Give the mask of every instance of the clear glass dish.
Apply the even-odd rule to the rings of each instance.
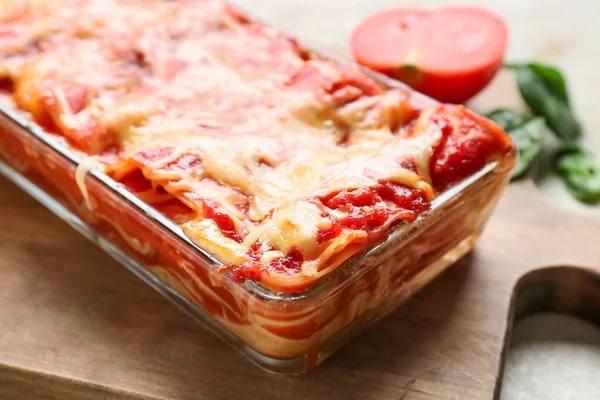
[[[477,173],[448,190],[434,200],[429,211],[410,224],[398,224],[383,241],[349,260],[310,289],[301,293],[275,293],[252,281],[234,282],[231,276],[217,271],[222,265],[206,251],[194,244],[178,226],[100,171],[92,169],[81,175],[81,157],[68,147],[61,138],[49,134],[10,108],[0,107],[0,172],[101,247],[146,282],[194,317],[201,321],[258,365],[269,371],[281,373],[299,373],[313,368],[362,330],[390,312],[471,249],[509,179],[516,157],[515,151],[500,160],[490,163]],[[366,72],[383,86],[406,87],[378,75]],[[339,62],[350,63],[317,51],[310,51],[314,56],[332,58]]]

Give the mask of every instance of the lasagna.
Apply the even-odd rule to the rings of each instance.
[[[3,0],[0,4],[0,75],[3,90],[2,100],[63,141],[86,160],[83,164],[98,168],[180,226],[186,236],[221,262],[220,274],[229,273],[237,282],[252,280],[275,292],[304,292],[354,256],[382,240],[393,226],[414,222],[439,194],[512,151],[512,142],[498,126],[461,106],[433,104],[403,89],[385,89],[356,68],[320,58],[277,30],[246,20],[245,16],[218,0]],[[78,185],[84,199],[88,196],[85,184]]]

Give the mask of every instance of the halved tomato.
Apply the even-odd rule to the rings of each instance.
[[[489,83],[501,66],[508,41],[508,29],[502,18],[491,12],[477,7],[459,6],[452,6],[429,11],[418,9],[402,9],[388,10],[370,17],[357,27],[351,38],[351,48],[356,61],[363,65],[405,82],[413,88],[442,102],[463,103],[481,91]]]

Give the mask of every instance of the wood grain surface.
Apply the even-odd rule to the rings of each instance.
[[[279,377],[263,372],[186,315],[5,179],[0,177],[0,399],[102,399],[109,398],[212,399],[414,399],[491,399],[496,395],[506,341],[516,308],[519,316],[535,310],[537,306],[552,304],[563,311],[597,315],[597,309],[588,307],[598,295],[600,260],[600,217],[565,209],[540,192],[531,179],[510,185],[474,251],[396,311],[373,327],[309,374],[296,377]],[[489,97],[495,101],[516,97],[502,85]],[[587,272],[576,272],[572,267],[585,267]],[[565,268],[538,269],[553,266]]]

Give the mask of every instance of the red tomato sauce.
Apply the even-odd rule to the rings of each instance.
[[[430,160],[430,173],[435,188],[438,192],[442,192],[483,168],[490,160],[499,155],[505,154],[513,147],[510,139],[498,126],[463,107],[440,106],[438,111],[431,116],[431,121],[441,127],[442,135],[441,141],[435,149]]]
[[[292,275],[300,272],[304,257],[299,249],[293,248],[283,257],[275,259],[266,264],[261,263],[260,259],[264,252],[261,248],[262,244],[258,242],[253,244],[247,253],[247,261],[240,265],[232,268],[234,281],[242,282],[248,279],[258,281],[266,274],[273,272]]]
[[[204,206],[207,217],[215,221],[216,224],[223,234],[225,236],[241,244],[242,240],[238,234],[234,223],[230,216],[223,212],[219,206],[211,201],[207,200],[203,200]]]
[[[363,230],[371,235],[385,227],[392,217],[397,217],[401,215],[403,219],[410,221],[415,219],[418,214],[424,211],[429,207],[429,203],[422,192],[391,182],[384,182],[372,187],[346,190],[320,199],[324,205],[333,210],[345,211],[348,215],[341,220],[333,221],[331,228],[319,232],[318,240],[320,244],[337,237],[343,228],[354,230]]]

